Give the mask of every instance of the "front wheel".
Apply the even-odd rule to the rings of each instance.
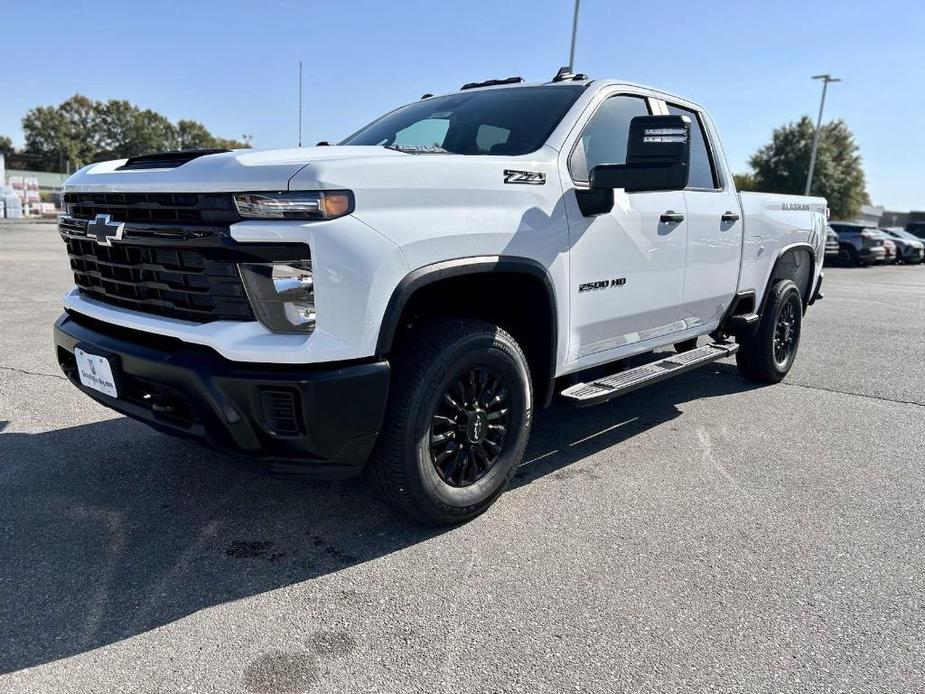
[[[740,348],[736,355],[737,365],[741,374],[749,380],[767,383],[778,383],[785,377],[794,363],[799,345],[803,311],[802,300],[798,286],[792,280],[780,280],[771,287],[764,311],[755,334],[739,337]]]
[[[422,523],[444,525],[466,521],[483,512],[500,496],[522,460],[531,427],[532,394],[528,363],[517,342],[505,330],[481,321],[460,318],[438,320],[422,327],[395,358],[389,403],[381,437],[368,470],[377,491],[392,508]]]

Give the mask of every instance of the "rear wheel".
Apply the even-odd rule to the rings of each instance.
[[[856,266],[860,265],[860,260],[854,247],[848,244],[842,244],[839,248],[838,259],[838,263],[843,266]]]
[[[747,379],[758,382],[775,383],[781,381],[791,368],[798,350],[802,323],[802,300],[797,286],[792,280],[780,280],[770,288],[767,302],[758,327],[754,334],[738,338],[740,348],[736,356],[739,371]]]
[[[529,435],[532,415],[532,394],[527,360],[515,340],[502,329],[484,322],[466,319],[442,319],[422,327],[396,358],[386,418],[377,450],[368,470],[381,496],[393,509],[424,523],[445,525],[466,521],[483,512],[499,497],[520,464]]]

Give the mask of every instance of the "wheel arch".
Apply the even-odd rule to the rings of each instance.
[[[520,341],[530,364],[536,403],[547,406],[553,396],[558,342],[558,318],[554,285],[545,267],[535,260],[517,256],[478,256],[447,260],[421,267],[407,274],[393,290],[380,325],[376,354],[385,356],[401,345],[404,333],[410,331],[420,315],[430,309],[435,316],[441,314],[428,305],[428,300],[450,298],[449,312],[472,317],[495,321]],[[491,292],[496,292],[500,300],[489,305],[466,305],[459,294],[469,290],[479,299],[493,298]],[[536,313],[528,316],[517,302],[525,298],[541,300],[539,320],[535,320]]]
[[[767,280],[758,313],[762,316],[766,306],[771,288],[776,281],[783,279],[793,280],[799,287],[802,299],[804,313],[811,300],[817,263],[816,250],[810,243],[801,241],[789,245],[782,248],[775,261]]]

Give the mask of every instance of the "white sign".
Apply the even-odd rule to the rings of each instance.
[[[114,398],[118,397],[111,366],[106,358],[88,353],[75,347],[75,355],[80,382],[85,386]]]

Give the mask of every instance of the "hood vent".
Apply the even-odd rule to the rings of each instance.
[[[125,164],[117,168],[117,171],[175,168],[200,157],[213,154],[230,152],[232,150],[219,148],[220,149],[199,149],[163,152],[132,157],[127,160]]]

